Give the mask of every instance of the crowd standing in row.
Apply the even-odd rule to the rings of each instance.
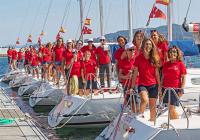
[[[182,59],[183,55],[180,49],[176,46],[168,47],[168,43],[164,36],[155,30],[151,30],[151,38],[146,38],[144,32],[139,30],[135,34],[132,42],[128,43],[124,36],[118,36],[117,40],[119,48],[112,54],[104,36],[100,37],[100,45],[96,48],[93,43],[93,39],[88,39],[88,44],[84,46],[82,41],[75,42],[69,38],[65,44],[62,38],[57,39],[56,44],[49,43],[40,45],[38,51],[32,46],[30,46],[23,51],[21,48],[18,53],[15,49],[8,48],[8,61],[12,69],[22,68],[23,58],[24,60],[24,66],[27,73],[33,72],[31,73],[39,79],[39,68],[42,70],[41,78],[45,81],[49,81],[53,80],[55,84],[60,85],[60,78],[63,77],[65,85],[70,89],[73,83],[77,83],[80,90],[76,90],[76,94],[83,95],[89,95],[91,86],[94,92],[98,87],[98,76],[100,80],[100,87],[105,87],[105,78],[107,81],[107,87],[111,87],[111,61],[112,55],[114,55],[117,75],[118,74],[118,81],[123,85],[124,91],[124,96],[127,103],[130,96],[130,92],[137,91],[140,97],[141,102],[140,109],[134,101],[132,111],[134,112],[138,111],[143,114],[149,102],[150,114],[150,121],[155,121],[156,108],[155,108],[157,99],[162,97],[166,88],[174,88],[178,96],[182,96],[185,83],[186,69]],[[178,117],[175,107],[178,103],[177,97],[173,94],[171,95],[170,112],[170,119],[177,119]],[[168,92],[164,98],[164,103],[168,103]],[[106,78],[103,76],[106,72]]]

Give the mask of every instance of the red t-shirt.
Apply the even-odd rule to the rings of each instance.
[[[90,51],[91,55],[91,57],[90,57],[92,60],[97,61],[96,58],[96,47],[94,46],[93,45],[91,50],[89,47],[90,46],[84,46],[81,48],[81,52],[84,53],[87,51]]]
[[[31,55],[31,66],[38,66],[39,64],[39,58],[37,54],[35,53]]]
[[[25,51],[25,60],[30,61],[31,55],[30,51]]]
[[[18,52],[18,60],[22,60],[23,54],[23,52]]]
[[[70,77],[73,77],[71,76],[76,75],[78,78],[81,77],[81,61],[77,60],[79,61],[74,62],[71,70]]]
[[[162,69],[163,75],[163,87],[167,87],[180,88],[181,86],[181,77],[182,75],[186,75],[187,71],[186,73],[186,68],[183,62],[179,61],[172,63],[170,61],[166,62],[163,66],[163,71]]]
[[[39,47],[38,52],[42,54],[44,53],[45,49],[45,47]]]
[[[108,51],[104,51],[102,47],[100,46],[99,46],[96,51],[96,53],[98,56],[99,60],[99,64],[109,64],[110,62],[110,57]]]
[[[71,63],[71,59],[72,59],[74,54],[73,54],[72,50],[66,49],[65,50],[63,53],[63,57],[65,60],[65,64],[68,65]],[[77,54],[77,59],[80,60],[82,60],[82,56],[83,57],[81,52],[79,50]]]
[[[62,62],[63,58],[63,54],[64,50],[65,50],[63,46],[58,47],[57,45],[54,49],[55,57],[55,61],[57,61]]]
[[[8,57],[12,57],[12,50],[10,49],[8,50],[7,51],[7,55]]]
[[[82,69],[84,73],[85,79],[88,80],[94,80],[97,66],[96,62],[93,60],[91,59],[87,61],[86,60],[82,62]],[[91,74],[93,75],[88,75]]]
[[[121,70],[123,75],[125,76],[129,74],[130,70],[132,70],[134,67],[134,62],[135,58],[133,58],[129,60],[127,58],[123,58],[125,59],[121,60],[119,66],[120,64],[120,70]],[[123,86],[130,87],[131,87],[132,82],[131,78],[132,80],[132,76],[130,79],[122,79],[121,81],[123,85]]]
[[[167,53],[168,49],[168,43],[166,42],[160,42],[162,43],[158,43],[157,48],[159,55],[162,65],[165,63],[166,59],[165,56],[166,58],[165,54]]]
[[[118,68],[121,66],[119,65],[121,60],[121,56],[123,52],[125,49],[121,47],[117,49],[114,55],[115,60],[119,61],[118,62]]]
[[[12,50],[12,58],[13,60],[17,60],[17,51],[16,50]]]
[[[157,84],[155,69],[156,71],[156,67],[150,62],[150,60],[145,58],[143,54],[141,54],[137,57],[136,57],[134,65],[138,68],[139,76],[139,80],[138,85],[149,86],[156,84]]]
[[[51,62],[52,60],[52,54],[51,50],[47,49],[49,48],[44,48],[43,53],[43,62]]]

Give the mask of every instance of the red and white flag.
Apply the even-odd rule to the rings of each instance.
[[[92,29],[88,28],[87,26],[83,26],[82,33],[83,34],[92,34]]]
[[[61,39],[60,32],[58,32],[58,34],[56,35],[56,39],[57,41],[60,37]]]
[[[20,38],[17,38],[16,43],[16,45],[19,45],[20,44],[19,39]]]
[[[33,43],[32,42],[32,36],[30,34],[27,40],[27,42]]]
[[[42,42],[41,36],[39,36],[38,39],[38,44],[40,45]]]
[[[166,15],[159,9],[154,5],[150,14],[149,17],[147,24],[147,27],[149,25],[151,17],[152,18],[159,18],[167,20],[166,19]]]

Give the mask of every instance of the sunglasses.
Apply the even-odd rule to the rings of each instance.
[[[131,48],[133,49],[128,49],[128,51],[134,51],[136,49]]]
[[[158,31],[154,29],[154,30],[149,31],[152,32],[150,33],[156,32]]]
[[[100,41],[105,41],[105,39],[100,39]]]

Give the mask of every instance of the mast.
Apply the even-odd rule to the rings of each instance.
[[[80,30],[81,36],[80,37],[80,41],[81,39],[84,43],[82,31],[83,27],[83,0],[79,0],[80,4],[80,27],[81,25]]]
[[[172,39],[172,14],[173,10],[172,12],[173,4],[173,0],[169,0],[170,3],[169,4],[167,7],[167,18],[168,32],[168,41],[172,41],[173,37]]]
[[[132,26],[132,7],[131,9],[132,5],[132,0],[128,0],[128,23],[129,35],[129,39],[128,37],[129,42],[131,42],[133,37]]]
[[[99,0],[99,6],[100,20],[100,35],[103,36],[104,34],[104,24],[103,11],[103,0]]]

